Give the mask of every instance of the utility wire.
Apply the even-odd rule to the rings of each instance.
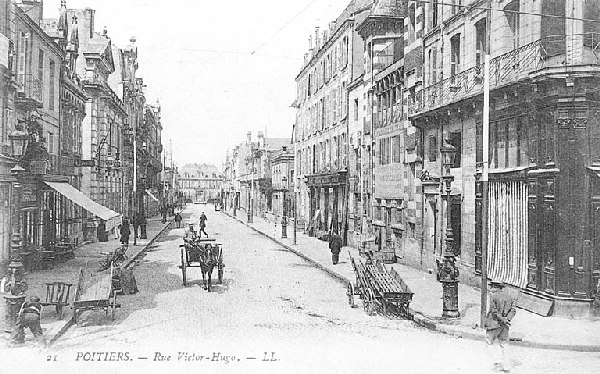
[[[289,20],[281,27],[274,33],[268,38],[265,40],[256,48],[249,54],[254,55],[255,55],[258,50],[260,49],[273,39],[290,24],[306,11],[306,10],[319,0],[314,0],[308,4],[294,16]]]
[[[492,11],[509,13],[536,16],[569,20],[583,21],[588,22],[600,22],[600,20],[596,19],[576,18],[578,17],[563,16],[547,14],[521,11],[513,10],[499,9],[490,7],[480,6],[467,5],[447,3],[442,1],[435,3],[432,2],[432,0],[409,0],[416,3],[427,4],[436,4],[444,6],[449,6],[461,8],[465,8],[479,10],[488,10]]]
[[[166,47],[162,47],[142,45],[138,45],[138,49],[143,50],[147,49],[164,50],[182,51],[189,52],[193,52],[213,54],[226,54],[246,56],[250,56],[250,55],[263,57],[284,59],[295,60],[302,60],[299,58],[295,58],[287,56],[282,56],[262,54],[252,53],[240,51],[232,50],[224,50],[206,49],[186,48]]]

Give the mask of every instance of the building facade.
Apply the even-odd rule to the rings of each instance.
[[[487,270],[491,277],[498,278],[530,295],[552,301],[555,314],[578,315],[588,313],[600,276],[600,246],[596,228],[598,220],[597,208],[600,131],[596,118],[598,74],[600,62],[597,56],[598,22],[587,22],[583,19],[600,20],[600,7],[595,1],[493,1],[491,12],[477,6],[482,1],[467,1],[464,7],[448,7],[441,4],[415,4],[417,18],[422,21],[415,36],[423,47],[422,89],[416,92],[410,119],[421,131],[423,168],[423,205],[431,209],[423,218],[425,231],[434,235],[426,247],[432,259],[442,253],[445,222],[449,219],[455,236],[453,252],[458,257],[464,279],[475,281],[482,268],[482,197],[481,167],[484,161],[482,127],[483,56],[489,46],[490,66],[489,192]],[[457,156],[450,170],[454,178],[450,201],[439,193],[439,180],[443,172],[439,150],[442,144],[455,147]],[[552,15],[560,18],[542,17],[538,14]]]
[[[348,166],[347,148],[348,138],[348,88],[354,77],[360,75],[360,68],[363,44],[355,29],[356,17],[365,17],[370,8],[371,1],[351,1],[336,21],[331,23],[328,29],[322,32],[317,29],[309,41],[309,51],[305,56],[304,65],[296,78],[297,88],[297,97],[295,103],[297,110],[294,139],[294,148],[296,157],[295,172],[295,185],[299,192],[297,218],[304,223],[310,235],[320,235],[329,231],[339,232],[345,240],[347,236]]]
[[[225,176],[214,165],[204,164],[186,164],[178,170],[179,174],[178,181],[179,191],[187,202],[205,202],[216,203],[221,202],[224,185]]]

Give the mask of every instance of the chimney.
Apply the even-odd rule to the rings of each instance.
[[[43,0],[21,0],[22,8],[27,14],[37,25],[41,25],[43,18]]]
[[[313,48],[312,35],[309,35],[308,42],[309,40],[309,50],[312,50]]]
[[[248,131],[247,136],[247,144],[251,144],[251,133],[252,132]]]
[[[317,51],[320,47],[320,37],[319,29],[318,25],[315,29],[315,49],[317,49]]]

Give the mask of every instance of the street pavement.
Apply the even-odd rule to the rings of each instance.
[[[382,315],[369,316],[360,308],[349,308],[345,284],[334,279],[320,268],[227,215],[213,211],[212,206],[190,205],[185,210],[184,221],[197,222],[202,209],[208,217],[207,233],[222,243],[225,265],[224,284],[214,284],[211,294],[204,290],[199,269],[187,269],[188,287],[182,286],[182,275],[179,267],[183,229],[172,228],[154,242],[134,268],[140,293],[121,297],[115,321],[106,318],[103,312],[85,312],[79,325],[71,328],[47,350],[25,349],[2,350],[0,360],[16,370],[25,366],[38,365],[46,373],[77,371],[110,373],[170,370],[221,372],[302,373],[364,373],[378,370],[413,373],[491,373],[491,367],[484,342],[457,338],[425,329],[411,321]],[[512,347],[509,354],[516,373],[595,373],[600,365],[599,354]]]
[[[461,315],[459,319],[448,320],[441,317],[442,307],[442,287],[436,279],[435,271],[431,273],[419,270],[399,263],[387,265],[396,270],[414,294],[410,307],[416,322],[429,328],[455,336],[481,340],[485,340],[485,331],[479,327],[480,311],[480,290],[462,283],[459,284],[459,310]],[[586,319],[574,319],[555,317],[544,317],[519,308],[517,313],[511,324],[511,338],[514,344],[533,347],[600,352],[600,318]],[[252,224],[247,224],[247,218],[244,211],[240,211],[235,218],[241,222],[302,256],[342,282],[355,282],[355,275],[349,257],[360,258],[358,250],[352,247],[343,247],[340,256],[340,262],[336,265],[332,264],[328,243],[306,235],[301,232],[297,232],[297,244],[293,244],[293,229],[291,223],[288,227],[286,239],[281,239],[281,223],[254,216]],[[233,210],[222,212],[232,217]]]

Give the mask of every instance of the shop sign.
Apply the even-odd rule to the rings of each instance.
[[[82,160],[77,160],[75,161],[75,165],[81,167],[95,167],[96,165],[96,163],[94,159],[87,160],[81,159]]]
[[[36,185],[34,184],[24,184],[22,185],[21,196],[21,207],[35,206],[37,203]]]

